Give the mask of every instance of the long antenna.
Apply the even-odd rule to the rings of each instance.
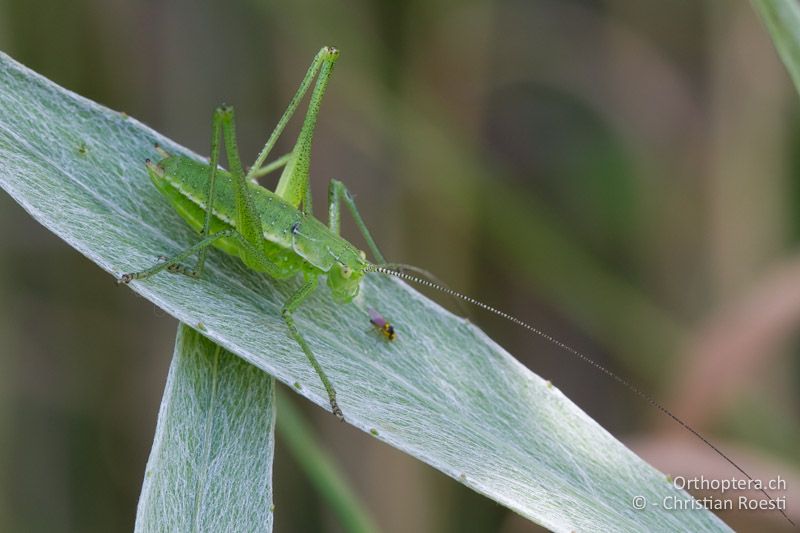
[[[467,302],[514,323],[530,331],[592,366],[610,378],[624,386],[677,423],[709,447],[721,457],[751,481],[756,482],[753,477],[705,437],[653,398],[628,381],[586,355],[539,329],[507,313],[459,292],[442,285],[406,273],[375,265],[371,265],[365,268],[365,272],[376,272],[413,282],[439,291],[451,296]],[[764,494],[771,502],[775,502],[771,495],[764,489],[761,483],[757,483],[760,492]],[[795,523],[790,519],[784,510],[779,508],[776,503],[776,508],[790,524],[796,527]]]
[[[425,269],[410,264],[393,262],[388,262],[375,265],[400,273],[405,273],[406,270],[416,273],[436,285],[438,290],[447,289],[443,292],[451,291],[455,293],[449,286],[433,273]],[[465,316],[469,314],[467,309],[464,305],[464,299],[450,295],[454,303]]]

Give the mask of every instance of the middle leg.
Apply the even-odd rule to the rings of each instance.
[[[344,184],[338,180],[332,179],[329,184],[329,226],[332,231],[338,235],[340,232],[340,201],[343,201],[348,208],[375,259],[380,263],[386,263],[384,258],[362,218],[359,212],[352,196]]]
[[[344,420],[343,414],[337,403],[336,396],[336,392],[327,376],[311,350],[308,344],[297,328],[293,317],[293,313],[306,298],[316,289],[318,282],[316,275],[306,276],[306,283],[297,292],[293,294],[285,304],[282,310],[282,315],[292,336],[300,346],[314,369],[320,378],[325,388],[328,395],[333,414],[340,420]]]

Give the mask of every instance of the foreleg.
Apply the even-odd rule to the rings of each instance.
[[[340,234],[340,201],[343,201],[348,208],[375,259],[380,263],[385,263],[384,257],[377,246],[359,212],[352,196],[344,184],[336,179],[330,181],[329,186],[329,227],[336,234]]]

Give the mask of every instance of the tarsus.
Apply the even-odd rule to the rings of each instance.
[[[626,387],[654,407],[669,417],[709,447],[721,457],[751,481],[755,482],[754,478],[728,456],[701,434],[653,398],[628,381],[579,351],[539,329],[507,313],[443,285],[383,266],[371,265],[364,270],[368,272],[376,272],[392,276],[438,290],[450,296],[467,302],[510,321],[530,331],[592,366],[610,378]],[[775,507],[791,525],[796,526],[783,509]],[[774,502],[773,498],[761,485],[758,490],[766,496],[770,501]]]

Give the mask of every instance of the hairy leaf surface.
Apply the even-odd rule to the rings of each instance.
[[[718,518],[706,510],[671,511],[663,508],[665,497],[688,501],[689,495],[672,487],[665,476],[641,460],[548,383],[525,368],[475,326],[455,316],[401,282],[369,274],[358,299],[350,305],[334,304],[324,286],[296,312],[297,322],[337,389],[339,401],[348,422],[429,464],[488,497],[545,526],[558,531],[715,531],[728,529]],[[143,161],[155,157],[154,141],[172,152],[191,153],[122,113],[111,111],[58,87],[4,56],[0,56],[0,184],[36,219],[112,275],[151,266],[159,255],[172,255],[198,240],[149,182]],[[289,337],[279,309],[300,281],[278,282],[248,270],[237,260],[215,251],[210,254],[206,276],[201,281],[165,273],[130,287],[187,325],[204,324],[205,336],[292,387],[315,403],[327,407],[327,396],[299,347]],[[398,330],[398,339],[388,344],[369,326],[369,307],[377,308]],[[649,502],[645,510],[634,509],[632,499],[640,495]]]

